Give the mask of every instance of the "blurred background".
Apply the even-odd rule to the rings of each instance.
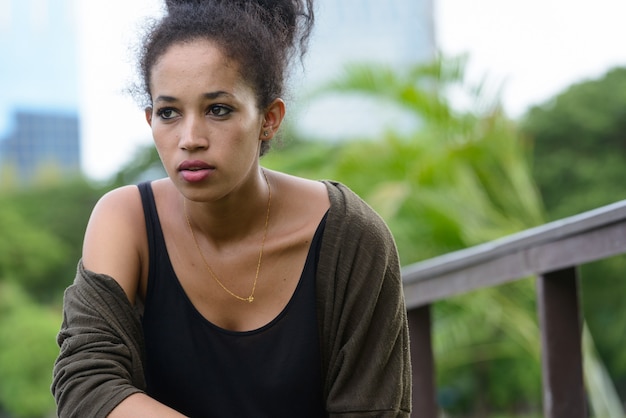
[[[346,183],[382,214],[397,239],[403,265],[484,242],[626,198],[623,178],[626,159],[626,29],[626,3],[616,0],[474,0],[341,0],[317,0],[317,24],[305,62],[294,65],[283,141],[261,162],[268,167],[315,179],[332,178]],[[63,290],[72,282],[87,220],[96,199],[111,188],[163,175],[142,110],[127,92],[134,79],[134,49],[145,20],[161,15],[161,1],[0,0],[0,417],[54,417],[54,403],[49,390],[52,365],[58,350],[54,340],[60,325]],[[438,395],[442,417],[541,417],[541,372],[533,277],[508,285],[460,296],[434,305],[434,332]],[[592,417],[623,417],[626,392],[626,310],[621,302],[626,292],[626,258],[621,256],[582,267],[583,309],[590,340],[585,352],[608,377],[601,390],[588,388]]]

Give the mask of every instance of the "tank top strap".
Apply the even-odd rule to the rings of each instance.
[[[138,188],[141,196],[147,234],[148,245],[149,253],[148,292],[150,292],[151,282],[150,278],[158,268],[159,255],[162,255],[165,243],[160,223],[151,182],[147,181],[138,184]]]

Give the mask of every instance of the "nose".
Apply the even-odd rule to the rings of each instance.
[[[184,150],[191,151],[208,148],[209,144],[207,132],[204,122],[204,118],[193,115],[194,116],[187,116],[182,124],[179,139],[179,147]]]

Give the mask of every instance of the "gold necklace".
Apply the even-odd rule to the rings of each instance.
[[[186,199],[183,200],[184,212],[186,221],[194,242],[200,256],[203,262],[213,279],[229,294],[237,299],[242,301],[253,302],[260,269],[262,261],[263,251],[268,229],[271,203],[271,188],[268,179],[264,170],[262,170],[268,189],[268,197],[267,210],[263,236],[262,242],[259,254],[253,286],[250,295],[247,297],[243,297],[236,294],[227,288],[218,278],[211,268],[203,255],[190,223],[186,208]]]

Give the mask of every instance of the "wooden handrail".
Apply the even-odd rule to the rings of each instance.
[[[499,285],[533,275],[537,276],[537,302],[541,336],[544,415],[549,418],[583,418],[587,416],[583,381],[581,339],[582,332],[577,271],[579,265],[626,253],[626,200],[527,230],[490,242],[423,261],[404,267],[402,271],[405,296],[409,319],[413,375],[413,417],[435,418],[437,414],[435,395],[435,365],[431,344],[430,305],[441,300],[477,289]]]
[[[583,264],[626,252],[626,200],[527,230],[493,241],[405,266],[402,271],[406,302],[409,309],[469,291],[513,281],[531,275],[536,275],[566,267]]]

